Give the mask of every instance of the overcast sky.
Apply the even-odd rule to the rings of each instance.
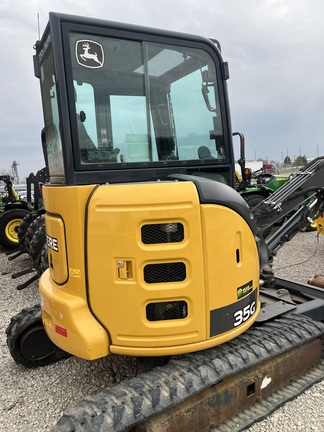
[[[38,80],[34,77],[32,58],[34,53],[33,46],[38,36],[37,14],[40,18],[40,30],[42,34],[48,20],[48,13],[52,11],[149,26],[196,34],[217,39],[221,43],[224,60],[229,62],[231,78],[228,83],[233,130],[243,132],[246,138],[247,159],[262,157],[281,161],[288,154],[291,159],[301,154],[311,158],[324,153],[324,0],[114,0],[27,0],[0,0],[1,80],[0,115],[0,171],[9,171],[13,160],[19,162],[18,171],[21,182],[31,172],[35,172],[44,166],[41,149],[40,134],[43,124],[39,86]]]

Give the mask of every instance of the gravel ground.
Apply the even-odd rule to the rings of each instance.
[[[13,281],[11,274],[29,266],[29,261],[24,255],[10,262],[2,249],[0,249],[0,289],[1,295],[0,328],[0,347],[1,351],[0,376],[1,389],[0,396],[0,431],[11,431],[38,432],[49,431],[58,420],[66,407],[77,402],[88,394],[96,393],[105,387],[114,385],[120,380],[134,376],[135,372],[135,364],[132,359],[113,355],[106,358],[91,362],[75,358],[70,358],[59,363],[38,369],[26,369],[14,363],[7,349],[5,330],[11,318],[23,308],[39,303],[37,282],[32,283],[27,289],[20,291],[15,290],[16,285],[28,279],[30,274]],[[311,431],[324,432],[324,380],[309,389],[293,401],[287,403],[265,419],[249,428],[249,432],[282,432],[291,431],[306,432]],[[324,237],[313,232],[298,234],[280,250],[274,264],[277,275],[305,283],[316,274],[323,273]]]

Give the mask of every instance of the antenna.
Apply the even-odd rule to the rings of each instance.
[[[37,14],[38,29],[38,40],[40,40],[40,22],[39,11]]]

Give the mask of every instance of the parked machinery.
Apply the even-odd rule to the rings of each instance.
[[[272,269],[272,259],[277,248],[291,237],[307,219],[323,209],[323,159],[319,158],[251,212],[244,200],[236,191],[235,168],[226,84],[229,74],[217,42],[196,36],[52,13],[41,41],[36,42],[35,71],[41,85],[49,175],[43,190],[49,267],[40,278],[42,305],[25,310],[13,318],[7,330],[8,346],[15,361],[28,367],[45,365],[71,354],[91,360],[113,353],[153,359],[163,367],[90,397],[66,411],[54,430],[125,430],[140,423],[141,430],[162,430],[167,423],[170,430],[207,430],[301,376],[308,385],[321,378],[322,343],[324,311],[324,293],[321,289],[276,278]],[[266,243],[262,232],[310,198],[313,202],[304,206]],[[309,369],[313,370],[312,378],[306,378]],[[269,402],[268,409],[273,409],[275,402]],[[241,397],[233,397],[237,388]],[[289,398],[284,391],[279,398]],[[150,417],[162,412],[162,417]]]
[[[23,218],[30,212],[26,201],[20,200],[13,186],[11,178],[9,175],[1,175],[0,180],[4,182],[7,194],[2,198],[2,205],[0,208],[0,244],[7,249],[15,249],[18,245],[18,228]]]
[[[17,248],[8,252],[9,260],[13,260],[26,253],[30,256],[31,260],[30,266],[24,270],[12,274],[12,278],[16,279],[32,272],[32,276],[26,281],[17,285],[18,290],[24,289],[34,281],[48,268],[46,236],[45,229],[45,212],[41,190],[43,185],[48,179],[48,171],[46,167],[37,172],[36,174],[32,173],[26,178],[27,190],[27,201],[29,212],[22,220],[17,229],[18,243]]]

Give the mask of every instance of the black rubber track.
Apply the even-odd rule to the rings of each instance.
[[[36,215],[35,213],[30,212],[24,217],[19,227],[18,228],[18,237],[21,248],[25,249],[25,237],[29,226],[37,216]]]
[[[33,368],[48,365],[68,357],[71,355],[58,348],[50,355],[40,360],[30,360],[23,355],[20,344],[22,336],[36,326],[42,325],[41,310],[40,304],[24,309],[18,314],[12,318],[10,323],[6,330],[7,340],[7,344],[11,355],[15,362],[29,368]]]
[[[207,350],[182,356],[179,360],[173,359],[166,365],[132,379],[123,382],[115,387],[105,389],[96,395],[87,397],[76,405],[67,409],[51,432],[84,432],[88,431],[97,432],[121,432],[170,407],[179,403],[229,376],[242,371],[320,336],[324,333],[324,325],[301,315],[292,315],[288,318],[281,318],[260,327],[254,327],[235,339],[223,345]]]
[[[30,256],[31,250],[31,244],[33,237],[35,233],[41,226],[45,224],[45,216],[40,214],[37,218],[32,221],[27,230],[25,237],[25,247],[26,251]]]
[[[35,267],[39,276],[48,268],[48,247],[46,243],[47,242],[45,242],[42,247],[40,254],[35,264]]]
[[[38,266],[37,265],[40,260],[40,255],[42,251],[43,247],[46,242],[46,238],[45,223],[43,223],[35,232],[32,238],[30,246],[30,255],[32,259],[35,266],[36,267]]]

